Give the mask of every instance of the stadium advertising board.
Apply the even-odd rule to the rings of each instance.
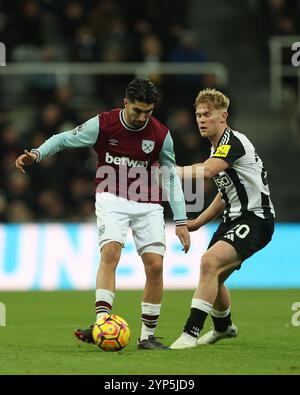
[[[97,230],[95,224],[22,224],[0,225],[0,290],[26,290],[93,289],[95,285],[95,279],[99,261],[99,253],[97,243]],[[294,224],[278,224],[272,242],[264,249],[245,262],[241,270],[237,271],[228,281],[227,285],[232,288],[277,288],[300,287],[300,272],[299,259],[295,251],[295,246],[300,238],[300,225]],[[194,289],[198,283],[200,257],[204,252],[215,229],[217,224],[209,225],[191,234],[192,243],[190,251],[186,255],[181,251],[182,247],[175,234],[174,226],[168,224],[166,228],[167,248],[164,264],[164,284],[166,289]],[[145,280],[144,269],[140,258],[137,254],[131,234],[128,234],[127,243],[122,252],[122,256],[117,271],[117,289],[143,289]]]

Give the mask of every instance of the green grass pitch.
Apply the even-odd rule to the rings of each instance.
[[[213,346],[198,347],[190,350],[150,351],[136,350],[136,342],[140,332],[140,309],[141,291],[118,291],[113,312],[124,317],[131,327],[132,337],[130,344],[120,352],[106,353],[93,346],[79,342],[73,335],[74,328],[88,326],[94,320],[94,292],[67,291],[63,292],[0,292],[0,301],[6,305],[6,327],[0,327],[0,374],[102,374],[142,375],[167,374],[178,375],[191,374],[195,375],[208,374],[300,374],[300,326],[293,326],[291,322],[293,312],[291,308],[292,304],[300,301],[300,290],[232,290],[232,312],[233,320],[240,330],[238,338],[224,340]],[[188,312],[193,291],[165,291],[160,320],[156,335],[164,337],[163,342],[171,344],[181,332]],[[211,320],[208,316],[203,334],[211,325]]]

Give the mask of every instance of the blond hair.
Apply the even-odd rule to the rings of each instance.
[[[213,108],[219,110],[219,109],[226,110],[226,112],[228,108],[230,103],[230,99],[221,92],[215,89],[211,89],[207,88],[205,89],[200,91],[195,101],[194,106],[196,107],[200,104],[206,104],[208,108]]]

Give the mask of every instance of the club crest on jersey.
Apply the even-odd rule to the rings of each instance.
[[[104,234],[105,230],[105,225],[103,225],[99,227],[98,232],[99,237],[100,237]]]
[[[142,148],[143,152],[145,152],[147,154],[151,153],[153,151],[155,144],[155,142],[151,140],[142,140]]]

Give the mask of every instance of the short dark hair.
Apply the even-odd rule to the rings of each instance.
[[[136,101],[148,104],[152,104],[152,103],[156,104],[158,97],[158,92],[155,86],[149,79],[135,78],[134,80],[129,83],[126,89],[126,97],[130,102],[134,102]]]

